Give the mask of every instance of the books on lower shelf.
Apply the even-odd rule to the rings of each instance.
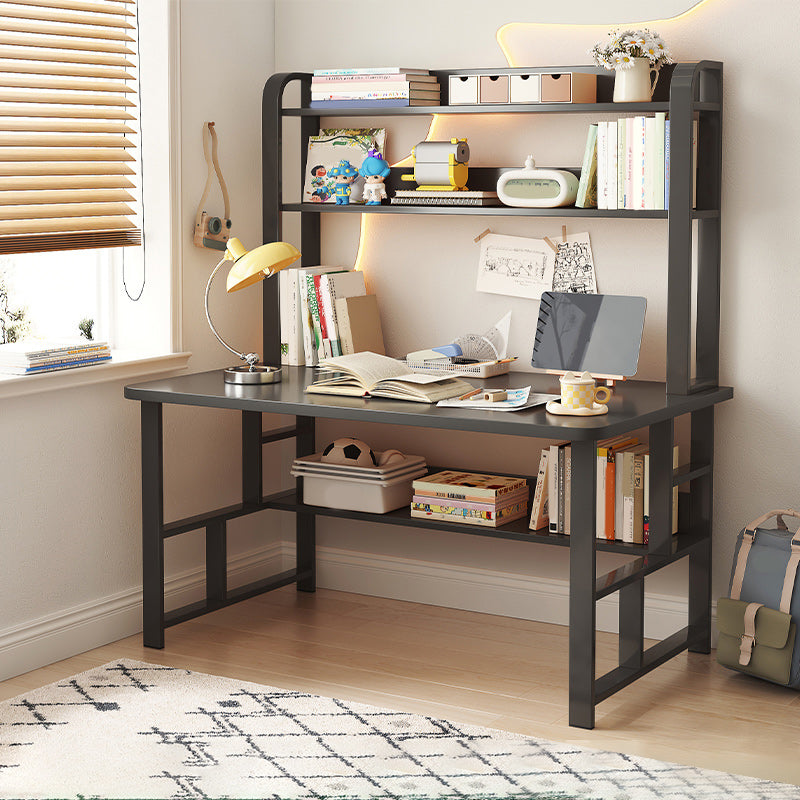
[[[665,112],[657,112],[652,115],[641,115],[591,123],[587,137],[576,206],[586,208],[595,206],[599,209],[652,210],[665,210],[669,208],[670,124]],[[698,119],[692,121],[692,205],[696,206]]]
[[[446,470],[415,480],[412,485],[414,493],[411,505],[411,516],[432,519],[493,527],[497,527],[527,515],[528,491],[526,478],[490,475],[452,470]]]
[[[426,403],[433,403],[471,391],[473,387],[464,381],[453,377],[409,373],[408,367],[402,362],[373,352],[363,352],[334,358],[325,359],[320,362],[321,377],[306,388],[307,393],[368,397],[372,396]]]
[[[64,341],[24,340],[24,341],[0,345],[0,371],[7,374],[28,375],[99,364],[112,359],[108,343],[91,341]]]

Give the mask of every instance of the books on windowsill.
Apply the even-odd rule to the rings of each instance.
[[[411,505],[411,516],[444,521],[497,527],[527,515],[528,493],[527,481],[523,478],[498,476],[450,470],[446,470],[415,480],[412,485],[414,494]]]
[[[460,379],[447,376],[411,373],[403,362],[369,351],[325,359],[320,362],[320,377],[306,388],[306,393],[366,397],[378,397],[427,403],[435,403],[440,400],[461,395],[474,389],[471,385]]]
[[[111,353],[108,343],[88,340],[80,341],[53,341],[29,339],[18,342],[0,345],[0,371],[7,374],[24,375],[35,374],[98,364],[111,359]]]

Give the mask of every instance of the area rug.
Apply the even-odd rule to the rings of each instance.
[[[0,704],[0,798],[258,798],[318,800],[457,798],[464,800],[504,798],[607,800],[642,800],[686,798],[701,800],[799,800],[800,788],[610,752],[591,750],[474,726],[123,659],[58,682]]]

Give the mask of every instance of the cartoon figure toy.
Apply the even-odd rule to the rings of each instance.
[[[363,194],[365,205],[380,205],[382,200],[388,198],[384,184],[385,178],[389,176],[390,172],[389,164],[385,161],[377,150],[370,148],[367,156],[360,167],[360,173],[365,179]]]
[[[335,180],[335,203],[338,205],[348,205],[351,192],[351,185],[355,180],[358,175],[358,170],[346,160],[341,160],[337,166],[330,170],[329,175]]]

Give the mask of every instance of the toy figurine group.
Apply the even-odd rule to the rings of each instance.
[[[385,179],[391,172],[388,164],[375,149],[371,147],[359,170],[346,160],[341,160],[338,165],[331,170],[329,174],[334,180],[335,184],[334,196],[336,205],[348,205],[350,200],[351,186],[359,175],[364,178],[363,198],[366,205],[379,205],[387,196],[384,184]]]

